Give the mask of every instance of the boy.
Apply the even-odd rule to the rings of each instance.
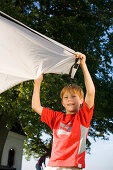
[[[90,125],[90,122],[93,114],[94,104],[95,92],[95,88],[91,77],[86,64],[86,56],[80,52],[76,52],[75,57],[80,59],[80,65],[83,72],[86,89],[86,93],[85,100],[84,99],[84,95],[82,90],[79,86],[71,85],[64,87],[61,93],[62,104],[66,110],[66,114],[48,109],[49,108],[43,108],[40,103],[40,86],[43,79],[43,75],[42,75],[37,79],[34,82],[34,90],[32,100],[32,107],[37,113],[41,115],[41,121],[42,121],[49,125],[50,127],[53,131],[53,141],[51,158],[50,159],[47,168],[46,166],[46,170],[78,170],[84,168],[85,168],[85,152],[86,140],[88,133]]]

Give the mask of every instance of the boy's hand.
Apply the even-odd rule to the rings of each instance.
[[[75,58],[79,58],[80,60],[80,66],[84,65],[86,62],[86,56],[83,54],[79,52],[76,52],[75,54]]]
[[[36,83],[40,83],[40,85],[43,80],[43,72],[38,78],[34,80],[35,85]]]

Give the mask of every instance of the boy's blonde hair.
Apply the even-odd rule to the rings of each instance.
[[[73,92],[76,93],[79,97],[81,99],[85,98],[84,97],[84,93],[81,87],[77,85],[73,84],[72,84],[65,86],[61,91],[60,96],[62,101],[64,93],[67,92],[71,92],[69,93]]]

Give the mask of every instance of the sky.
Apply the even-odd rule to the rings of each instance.
[[[113,135],[110,135],[109,141],[108,139],[107,141],[103,140],[97,139],[97,141],[91,140],[92,141],[91,150],[91,154],[86,154],[86,168],[82,170],[113,170]],[[37,161],[32,158],[31,159],[30,161],[26,161],[25,157],[23,155],[22,166],[22,170],[36,170],[35,167]]]

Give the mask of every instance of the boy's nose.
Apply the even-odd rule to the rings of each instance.
[[[73,99],[72,98],[71,96],[69,97],[68,98],[69,101]]]

